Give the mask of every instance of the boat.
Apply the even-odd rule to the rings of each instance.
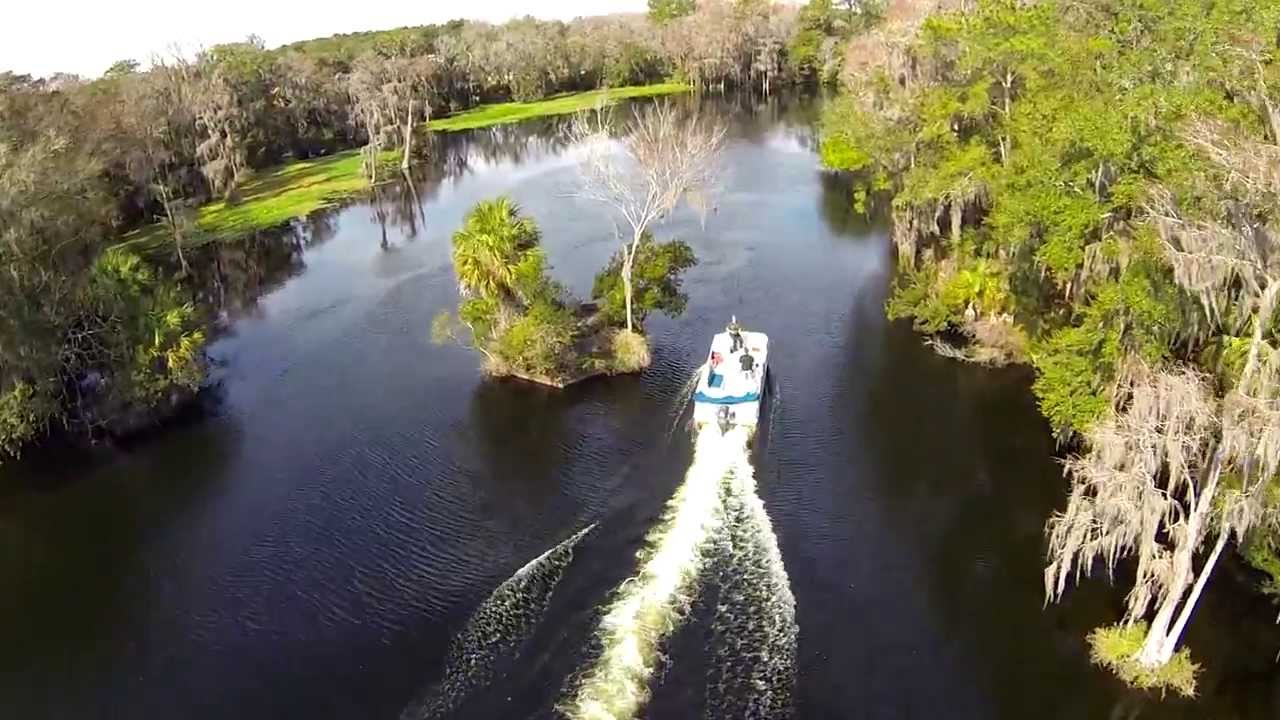
[[[769,338],[765,333],[743,330],[734,316],[724,331],[714,335],[693,396],[694,406],[693,422],[696,430],[715,425],[723,435],[735,427],[746,428],[749,436],[753,436],[759,422],[761,406],[764,398],[769,355]]]

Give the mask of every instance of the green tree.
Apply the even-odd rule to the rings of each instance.
[[[471,346],[485,356],[487,369],[493,374],[515,373],[554,378],[568,374],[575,368],[574,342],[577,335],[577,322],[564,299],[564,289],[547,275],[545,256],[540,247],[540,233],[535,223],[521,214],[518,206],[506,196],[476,203],[453,238],[453,260],[462,298],[456,318],[446,311],[433,319],[432,336],[437,341],[451,340]]]
[[[114,62],[104,73],[104,78],[114,78],[127,76],[137,73],[140,67],[138,61],[131,59],[124,59]]]
[[[902,267],[890,311],[913,316],[924,331],[964,330],[983,309],[1000,308],[1030,337],[1035,391],[1045,416],[1076,452],[1067,462],[1071,490],[1066,509],[1051,520],[1046,590],[1054,599],[1100,558],[1109,569],[1126,556],[1137,564],[1124,622],[1130,631],[1101,631],[1091,636],[1096,658],[1132,682],[1190,691],[1195,667],[1177,646],[1225,545],[1234,540],[1266,565],[1266,543],[1250,544],[1251,532],[1273,532],[1280,503],[1276,498],[1280,384],[1276,310],[1280,302],[1280,221],[1275,210],[1280,194],[1272,169],[1280,158],[1274,127],[1277,87],[1271,60],[1280,52],[1280,8],[1247,2],[1111,0],[1095,3],[982,1],[970,12],[933,15],[905,51],[886,53],[883,66],[870,66],[824,120],[823,159],[831,167],[852,171],[863,192],[893,191],[894,237]]]
[[[661,24],[666,23],[672,20],[690,15],[697,9],[696,0],[648,0],[649,16],[654,22]]]
[[[683,313],[688,297],[681,289],[683,273],[696,264],[696,256],[687,243],[677,240],[660,243],[655,241],[650,233],[646,233],[642,239],[635,257],[633,275],[634,294],[633,311],[636,324],[642,326],[649,313],[659,311],[673,318]],[[601,310],[610,323],[621,326],[627,321],[625,293],[621,278],[621,266],[624,260],[623,251],[619,251],[595,278],[592,294],[601,304]]]
[[[839,34],[836,11],[831,0],[810,0],[800,10],[797,16],[796,29],[787,46],[787,61],[794,74],[807,81],[819,80],[826,70],[836,49],[833,38]]]

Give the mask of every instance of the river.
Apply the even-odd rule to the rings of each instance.
[[[217,383],[199,412],[129,445],[79,456],[38,454],[0,469],[0,713],[11,718],[392,718],[441,674],[451,638],[489,593],[522,565],[586,525],[599,524],[580,546],[521,656],[459,718],[550,718],[568,677],[580,667],[597,609],[635,568],[634,552],[689,466],[692,448],[676,402],[714,332],[731,316],[772,336],[773,416],[754,458],[759,487],[792,587],[799,631],[795,696],[797,718],[1248,718],[1280,716],[1275,609],[1245,587],[1254,580],[1232,562],[1220,569],[1186,638],[1207,669],[1194,703],[1129,692],[1088,661],[1085,633],[1120,614],[1122,596],[1099,578],[1071,591],[1063,604],[1042,608],[1043,525],[1066,492],[1049,433],[1035,406],[1024,369],[985,370],[934,356],[907,324],[887,322],[882,308],[893,266],[885,224],[855,215],[845,181],[820,171],[815,152],[816,99],[715,103],[732,120],[725,186],[705,220],[681,211],[658,232],[688,240],[700,261],[687,275],[688,308],[683,317],[650,319],[655,364],[641,376],[595,380],[561,391],[484,378],[467,349],[431,344],[431,317],[457,301],[448,240],[474,202],[507,192],[540,224],[554,275],[581,296],[616,246],[603,208],[572,198],[576,151],[557,139],[554,122],[535,122],[441,140],[441,168],[369,201],[319,215],[285,233],[218,250],[218,294],[227,306],[226,328],[210,349]],[[669,665],[656,683],[650,718],[701,718],[712,642],[697,610],[669,644]]]

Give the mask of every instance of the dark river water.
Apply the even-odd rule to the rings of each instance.
[[[139,441],[84,457],[38,455],[0,470],[0,711],[5,718],[392,718],[441,675],[450,639],[489,593],[515,570],[590,522],[599,526],[580,546],[523,653],[456,715],[471,718],[548,717],[588,645],[597,609],[636,566],[635,551],[690,465],[691,445],[677,400],[713,334],[731,315],[772,336],[773,419],[754,456],[759,485],[794,592],[798,629],[794,715],[799,718],[1108,718],[1274,718],[1280,715],[1275,610],[1246,589],[1255,580],[1233,562],[1219,570],[1186,639],[1206,668],[1195,703],[1127,692],[1089,662],[1084,636],[1091,627],[1119,616],[1122,596],[1098,579],[1071,591],[1063,605],[1042,607],[1043,523],[1065,495],[1052,440],[1030,394],[1025,370],[984,370],[937,357],[903,324],[887,322],[882,309],[893,267],[885,225],[853,214],[847,184],[821,171],[813,148],[817,100],[717,103],[732,121],[725,188],[706,220],[681,212],[658,231],[690,242],[701,261],[687,276],[688,312],[649,322],[656,362],[644,375],[592,381],[562,392],[484,378],[468,350],[431,344],[431,317],[457,301],[448,237],[474,202],[508,192],[540,224],[555,276],[580,295],[616,247],[603,209],[573,198],[575,149],[558,142],[551,122],[448,138],[437,150],[445,165],[409,187],[385,188],[374,201],[316,217],[284,234],[220,250],[216,259],[229,321],[211,350],[219,383],[201,413]],[[655,718],[702,717],[710,641],[697,609],[673,640],[648,713]]]

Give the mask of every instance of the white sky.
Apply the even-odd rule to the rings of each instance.
[[[457,17],[495,21],[526,15],[561,19],[647,9],[647,0],[373,0],[338,2],[334,0],[216,0],[209,4],[178,0],[123,0],[115,3],[96,0],[13,0],[0,15],[0,69],[41,76],[63,71],[95,78],[118,59],[133,58],[145,65],[152,53],[164,53],[176,43],[187,52],[215,44],[242,40],[251,33],[261,36],[269,47],[340,33],[444,22]]]

